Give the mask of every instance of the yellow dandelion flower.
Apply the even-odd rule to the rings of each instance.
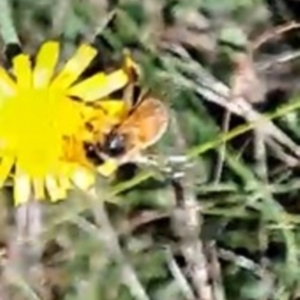
[[[8,177],[12,174],[14,185],[14,197],[16,205],[27,202],[33,193],[35,199],[45,199],[48,195],[52,201],[65,198],[67,191],[73,183],[84,190],[94,182],[94,174],[80,159],[82,149],[77,151],[81,144],[74,142],[82,129],[86,120],[84,102],[75,101],[70,97],[76,97],[88,102],[97,100],[124,86],[129,80],[125,69],[120,69],[110,74],[99,73],[77,83],[78,78],[92,60],[96,54],[96,50],[88,45],[81,45],[74,55],[56,76],[55,71],[59,55],[59,46],[57,42],[49,41],[42,45],[37,55],[35,66],[31,66],[30,57],[25,54],[20,54],[13,59],[12,77],[7,71],[0,67],[0,187],[2,187]],[[123,110],[122,105],[119,101],[119,109]]]

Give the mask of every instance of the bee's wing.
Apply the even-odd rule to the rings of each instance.
[[[106,157],[104,164],[100,165],[98,168],[98,172],[104,176],[109,176],[117,169],[119,165],[131,161],[135,161],[136,155],[142,150],[156,143],[166,131],[169,120],[168,110],[162,102],[157,99],[150,97],[142,99],[129,115],[118,127],[117,132],[126,135],[127,149],[128,150],[121,158],[117,159]]]
[[[119,128],[119,132],[127,135],[131,140],[131,144],[136,147],[142,150],[156,143],[166,131],[168,125],[169,117],[168,111],[165,105],[159,100],[152,97],[148,97],[141,100],[138,104],[133,110],[126,120],[125,119]]]

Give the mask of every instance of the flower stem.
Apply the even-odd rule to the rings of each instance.
[[[104,206],[103,199],[99,199],[99,195],[95,189],[91,189],[87,194],[88,200],[92,201],[92,205],[97,208],[93,210],[95,220],[98,226],[101,227],[107,240],[106,244],[105,244],[107,251],[116,262],[120,265],[123,283],[127,286],[130,292],[134,299],[139,300],[150,300],[144,288],[139,280],[137,275],[135,271],[127,259],[123,252],[119,242],[117,233],[115,231]]]
[[[0,32],[3,40],[6,45],[12,43],[16,44],[20,44],[20,42],[17,34],[15,28],[13,21],[11,7],[9,2],[11,1],[7,0],[1,0],[0,3]]]
[[[9,265],[19,277],[22,286],[34,293],[42,294],[46,293],[44,287],[39,282],[43,275],[43,270],[41,266],[42,246],[40,238],[42,227],[43,207],[40,202],[32,200],[25,204],[16,207],[14,212],[15,218],[15,231],[9,244]]]

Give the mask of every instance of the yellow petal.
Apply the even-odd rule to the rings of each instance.
[[[64,89],[69,87],[81,74],[86,68],[95,56],[97,54],[97,50],[86,44],[82,44],[78,49],[74,55],[65,65],[61,72],[57,76],[52,83],[54,88],[58,88]]]
[[[31,190],[30,179],[28,175],[18,172],[16,173],[14,180],[14,195],[15,205],[18,205],[26,203],[30,200],[31,192]]]
[[[57,42],[51,41],[43,44],[41,48],[38,53],[36,60],[36,64],[33,73],[33,84],[35,88],[39,88],[46,87],[48,86],[53,76],[58,59],[59,55],[59,45]]]
[[[14,162],[14,158],[5,156],[5,157],[2,158],[0,166],[0,186],[1,188],[4,184],[8,176],[10,171],[12,168]]]
[[[98,174],[99,172],[102,176],[107,177],[111,176],[117,169],[118,168],[118,164],[116,160],[112,159],[107,159],[103,164],[98,167],[97,168]]]
[[[109,100],[103,100],[99,101],[99,105],[104,111],[107,116],[110,117],[114,118],[115,117],[121,117],[125,115],[128,111],[128,106],[126,102],[122,100],[116,99],[117,100],[111,99]]]
[[[65,177],[67,176],[59,175],[58,180],[58,184],[60,188],[66,191],[69,189],[70,189],[71,185],[69,178]]]
[[[4,69],[0,67],[0,97],[10,97],[15,95],[16,94],[17,86],[10,76],[8,74]]]
[[[127,73],[132,75],[133,77],[140,76],[141,74],[141,70],[138,64],[133,60],[131,55],[130,52],[126,51],[124,51],[124,56],[123,65],[124,71],[125,69]]]
[[[45,181],[47,190],[49,194],[50,198],[52,202],[56,202],[56,201],[64,199],[65,197],[64,192],[63,194],[62,189],[59,188],[58,183],[55,177],[50,175],[47,175]]]
[[[91,102],[107,96],[113,92],[120,89],[125,86],[129,79],[127,73],[121,69],[110,74],[99,73],[77,84],[69,89],[68,93],[70,96],[74,96],[82,99],[87,102]]]
[[[87,190],[88,189],[94,184],[95,180],[95,178],[93,174],[87,170],[82,168],[76,168],[72,176],[72,180],[76,186],[83,190]]]
[[[69,181],[66,177],[63,176],[58,174],[56,177],[57,187],[57,191],[59,198],[57,199],[66,199],[67,197],[67,191],[70,186]]]
[[[57,200],[65,200],[67,197],[67,190],[62,188],[59,186],[58,187],[58,192],[59,198],[58,196]]]
[[[45,186],[43,178],[34,178],[33,181],[33,185],[34,197],[36,200],[40,200],[45,199]]]
[[[13,68],[16,79],[17,84],[19,88],[23,89],[30,88],[32,84],[32,75],[31,64],[29,56],[24,54],[20,54],[13,59]]]

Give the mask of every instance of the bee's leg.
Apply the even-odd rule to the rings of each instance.
[[[96,152],[99,157],[100,158],[104,161],[106,161],[110,159],[110,157],[106,154],[101,151],[97,150],[96,151]]]
[[[133,149],[128,152],[118,160],[120,165],[122,164],[129,163],[134,163],[143,165],[147,166],[158,167],[159,164],[157,160],[153,157],[147,156],[148,155],[143,155],[139,147]]]
[[[135,157],[135,162],[139,164],[147,166],[158,167],[159,165],[159,163],[155,157],[146,155],[142,155],[141,153]]]
[[[125,153],[125,154],[118,159],[119,165],[131,162],[134,163],[138,163],[138,160],[139,162],[141,156],[140,149],[139,147],[135,147],[133,148]]]
[[[127,86],[126,85],[123,91],[123,95],[122,96],[124,100],[129,107],[133,107],[134,103],[134,87],[133,83],[130,82]]]

